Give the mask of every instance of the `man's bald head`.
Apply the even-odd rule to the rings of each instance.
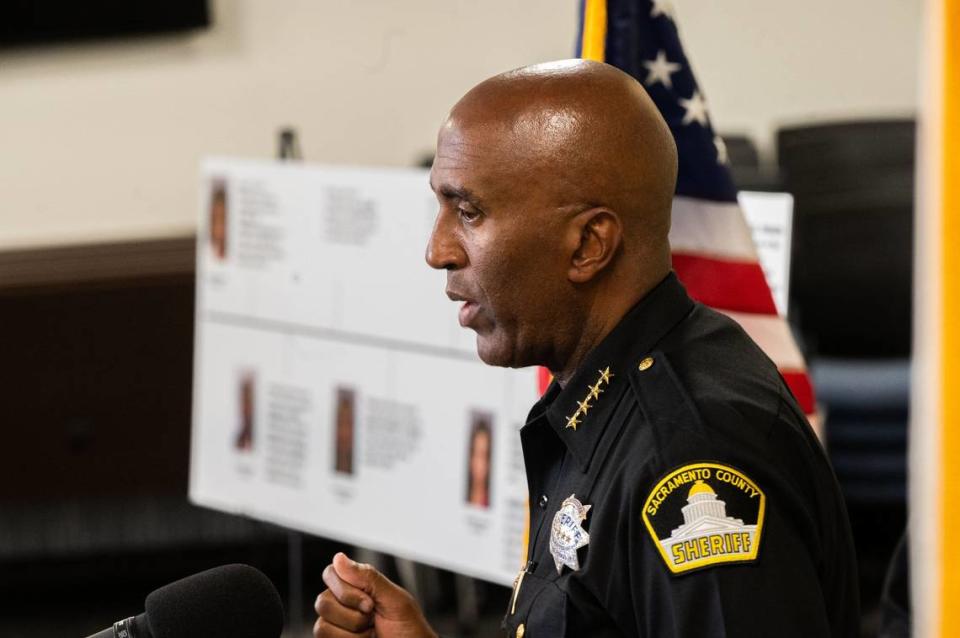
[[[623,314],[670,271],[669,234],[671,200],[676,178],[676,151],[670,131],[640,84],[612,66],[577,59],[526,67],[493,77],[472,89],[454,106],[440,130],[430,182],[441,206],[426,254],[429,265],[448,270],[447,296],[465,302],[460,315],[461,324],[476,330],[480,357],[488,363],[505,366],[546,365],[560,376],[619,321]]]
[[[635,79],[615,67],[602,63],[577,59],[528,66],[495,76],[472,88],[452,109],[440,134],[484,129],[497,135],[484,137],[499,140],[504,162],[558,178],[555,192],[559,205],[609,206],[623,216],[628,239],[666,240],[677,169],[677,154],[672,134],[649,95]]]

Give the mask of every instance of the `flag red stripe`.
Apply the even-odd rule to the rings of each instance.
[[[546,367],[539,367],[537,377],[539,394],[543,396],[553,378],[553,376]]]
[[[804,413],[809,415],[814,413],[815,407],[814,391],[808,373],[799,371],[793,372],[780,371],[783,377]]]
[[[690,254],[673,253],[673,268],[687,289],[691,297],[707,305],[717,309],[758,314],[776,315],[777,311],[768,285],[759,263],[730,261]]]
[[[755,262],[742,262],[726,260],[685,253],[673,253],[673,268],[692,297],[708,306],[721,310],[767,315],[776,315],[777,311],[765,277],[759,264]],[[815,410],[815,396],[810,377],[805,371],[780,371],[805,414],[813,414]]]

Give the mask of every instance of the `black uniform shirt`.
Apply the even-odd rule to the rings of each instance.
[[[592,353],[564,389],[554,382],[532,410],[521,433],[530,497],[530,535],[526,567],[518,576],[504,622],[508,636],[546,637],[852,637],[858,635],[858,597],[854,549],[845,508],[834,476],[822,448],[772,362],[734,321],[690,299],[673,273],[638,303]]]

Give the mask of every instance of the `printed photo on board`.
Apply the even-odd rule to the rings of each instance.
[[[355,390],[340,387],[336,391],[335,424],[335,443],[334,468],[337,473],[353,475],[354,467],[355,413]]]
[[[212,182],[211,197],[209,211],[209,238],[212,254],[219,260],[224,260],[227,255],[227,217],[228,211],[226,185],[225,180],[215,178]]]
[[[468,440],[466,502],[470,505],[486,508],[490,505],[491,456],[492,448],[492,417],[489,413],[476,411],[471,414],[471,424]]]
[[[255,375],[251,372],[244,372],[239,377],[237,387],[237,400],[239,420],[238,427],[233,446],[238,450],[246,452],[253,450],[255,417]]]

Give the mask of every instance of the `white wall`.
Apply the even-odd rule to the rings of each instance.
[[[745,132],[755,137],[762,147],[770,148],[774,130],[779,126],[821,120],[869,116],[913,116],[917,107],[921,28],[923,0],[679,0],[676,5],[681,36],[718,128],[724,132]]]
[[[449,106],[468,88],[488,75],[524,64],[571,56],[577,27],[577,0],[386,0],[320,1],[220,0],[214,3],[215,27],[197,34],[132,41],[0,51],[0,248],[183,234],[194,228],[198,160],[208,154],[271,157],[278,126],[296,125],[308,161],[405,166],[431,148],[436,128]],[[911,113],[915,106],[915,76],[921,3],[916,0],[682,0],[677,4],[681,33],[721,130],[751,132],[766,147],[776,124],[812,118]]]

